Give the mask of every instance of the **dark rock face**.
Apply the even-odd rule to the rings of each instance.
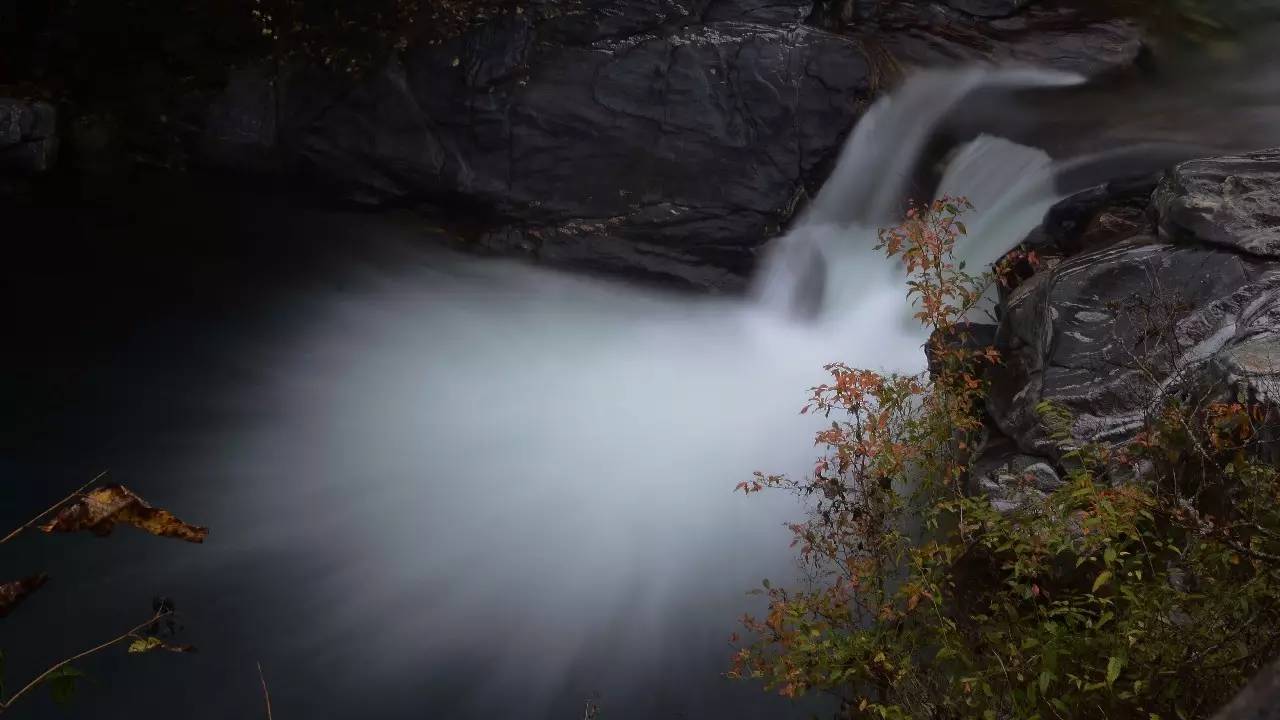
[[[301,170],[361,203],[431,202],[500,219],[481,244],[492,250],[525,252],[564,264],[609,270],[628,269],[695,286],[733,287],[753,265],[754,250],[784,221],[805,185],[818,182],[816,169],[834,156],[870,92],[868,63],[854,41],[803,27],[762,25],[755,20],[797,20],[808,5],[726,0],[701,7],[703,21],[666,28],[668,15],[689,21],[666,4],[637,2],[540,23],[516,15],[448,43],[411,48],[376,74],[348,88],[317,88],[316,78],[293,72],[276,83],[263,73],[239,72],[212,112],[205,138],[205,152],[214,162],[240,168],[284,167]]]
[[[1171,238],[1189,238],[1262,257],[1280,258],[1280,158],[1280,151],[1267,151],[1238,156],[1192,161],[1181,165],[1163,181],[1155,196],[1155,203],[1161,218],[1160,231]]]
[[[1121,242],[1075,255],[1032,277],[1008,298],[998,341],[1005,351],[1006,364],[994,370],[987,411],[1020,451],[1052,459],[1060,453],[1043,429],[1034,409],[1042,400],[1064,405],[1075,417],[1073,432],[1077,439],[1124,441],[1140,426],[1156,392],[1196,384],[1224,397],[1275,397],[1280,331],[1280,265],[1252,252],[1276,225],[1267,225],[1266,217],[1280,216],[1280,196],[1265,193],[1266,186],[1280,187],[1280,171],[1273,166],[1274,152],[1248,156],[1186,163],[1173,170],[1161,183],[1151,209],[1164,237],[1145,234],[1145,227]],[[1088,207],[1087,197],[1060,209],[1059,217],[1105,217],[1108,210],[1094,207],[1088,212],[1067,212]],[[1050,222],[1041,232],[1062,234],[1062,225]]]
[[[976,16],[990,18],[1001,18],[1014,15],[1032,2],[1032,0],[945,0],[947,5],[963,12]]]
[[[58,148],[56,113],[53,107],[47,103],[5,98],[0,98],[0,175],[29,176],[50,170],[56,161]]]

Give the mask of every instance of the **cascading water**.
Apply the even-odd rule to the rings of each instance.
[[[255,391],[227,400],[252,420],[197,445],[163,471],[197,488],[179,502],[216,530],[206,552],[181,555],[174,583],[210,600],[191,611],[193,624],[226,615],[253,630],[242,660],[276,669],[271,694],[281,717],[566,718],[580,714],[582,700],[597,693],[608,717],[784,717],[795,709],[766,703],[755,688],[728,685],[717,677],[729,653],[724,641],[762,576],[785,582],[792,572],[785,522],[802,509],[782,495],[744,498],[731,490],[755,470],[803,473],[814,461],[813,420],[796,414],[827,361],[910,372],[923,366],[922,330],[907,323],[900,273],[874,250],[874,226],[886,222],[934,124],[963,93],[984,85],[1019,87],[1076,81],[1057,73],[972,69],[919,75],[874,108],[850,139],[831,180],[778,249],[761,279],[756,303],[678,298],[506,263],[456,259],[405,260],[396,272],[370,274],[294,306],[291,334],[252,360]],[[1055,196],[1044,153],[984,137],[957,155],[941,189],[972,197],[982,212],[969,227],[982,244],[966,250],[985,263],[1023,238]],[[814,322],[796,323],[785,311],[817,273],[826,291]],[[407,696],[416,711],[378,710],[379,698]],[[187,717],[226,717],[229,708],[211,707]],[[201,592],[202,584],[222,583],[221,592]]]
[[[876,228],[890,224],[901,210],[910,177],[933,130],[968,95],[980,89],[1016,89],[1070,86],[1084,81],[1079,75],[1047,70],[968,67],[956,70],[923,72],[871,107],[848,138],[833,173],[795,227],[778,242],[757,279],[754,291],[763,307],[794,316],[825,312],[829,322],[838,322],[848,309],[867,300],[866,272],[878,273],[898,290],[901,284],[874,249]],[[1020,188],[1024,196],[1012,200],[1041,200],[1053,196],[1051,162],[1045,153],[984,136],[964,148],[951,164],[939,193],[970,198],[983,217],[993,217],[996,203]],[[1028,215],[1040,211],[1028,225],[1024,218],[988,241],[994,245],[1022,240],[1007,233],[1036,225],[1050,201],[1026,209]],[[888,289],[876,281],[876,290]]]

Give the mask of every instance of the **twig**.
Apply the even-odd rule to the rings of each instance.
[[[265,702],[267,720],[272,720],[272,714],[271,703],[268,689],[262,669],[260,661],[258,661],[257,666],[263,691]]]
[[[0,540],[0,544],[6,543],[23,532],[29,529],[49,514],[77,496],[87,488],[103,478],[109,472],[105,470],[83,485],[74,492],[42,512],[23,525],[16,529]]]
[[[65,666],[69,664],[131,638],[139,631],[154,624],[161,619],[172,614],[172,611],[166,611],[155,615],[147,621],[132,628],[120,635],[110,640],[57,663],[50,667],[5,701],[0,703],[0,713],[8,710],[15,701],[36,687],[50,675]]]

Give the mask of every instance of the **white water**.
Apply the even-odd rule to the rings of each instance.
[[[200,572],[236,574],[248,563],[268,567],[294,602],[260,608],[261,644],[244,652],[280,669],[272,691],[281,717],[315,716],[314,698],[353,698],[381,683],[404,695],[465,675],[469,683],[426,694],[455,703],[423,717],[563,717],[564,700],[599,691],[608,717],[651,717],[662,702],[692,717],[710,717],[718,701],[706,693],[729,650],[722,642],[750,600],[742,594],[765,576],[784,581],[792,571],[784,520],[799,518],[801,508],[781,494],[746,499],[732,490],[755,470],[802,473],[812,465],[814,420],[796,414],[827,361],[909,372],[922,367],[922,331],[909,323],[899,272],[874,251],[874,225],[885,223],[932,126],[964,92],[985,85],[1058,84],[1074,80],[1058,73],[969,71],[921,75],[871,111],[850,139],[830,182],[776,252],[760,281],[759,301],[695,301],[511,264],[457,259],[351,279],[345,292],[316,297],[297,312],[307,319],[279,351],[252,358],[262,389],[231,401],[255,414],[255,422],[211,441],[206,458],[179,468],[188,478],[197,465],[208,475],[212,568]],[[984,211],[968,224],[977,241],[966,252],[986,263],[1024,236],[1054,198],[1047,157],[1038,151],[984,137],[958,155],[942,190],[971,197]],[[815,322],[797,323],[785,312],[803,282],[819,282],[826,295]]]

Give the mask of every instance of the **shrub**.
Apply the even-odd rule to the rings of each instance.
[[[842,718],[1195,718],[1209,715],[1275,653],[1280,633],[1280,477],[1256,453],[1267,415],[1257,403],[1208,401],[1209,395],[1162,384],[1143,432],[1124,446],[1077,443],[1069,432],[1071,418],[1061,407],[1041,406],[1042,421],[1062,447],[1063,484],[1051,493],[1027,492],[1020,506],[1001,512],[985,497],[965,492],[983,429],[984,366],[1000,361],[997,351],[968,343],[963,320],[1000,273],[969,274],[952,256],[956,237],[967,232],[958,218],[967,202],[947,199],[911,211],[901,226],[881,232],[880,248],[905,262],[918,319],[930,329],[931,372],[906,377],[830,364],[831,381],[815,388],[803,412],[822,412],[833,420],[816,438],[826,450],[807,479],[761,474],[738,487],[748,493],[779,487],[808,499],[809,517],[791,526],[808,581],[798,588],[763,587],[769,605],[765,618],[743,617],[748,639],[738,645],[729,677],[756,680],[788,697],[823,690],[840,696]]]

